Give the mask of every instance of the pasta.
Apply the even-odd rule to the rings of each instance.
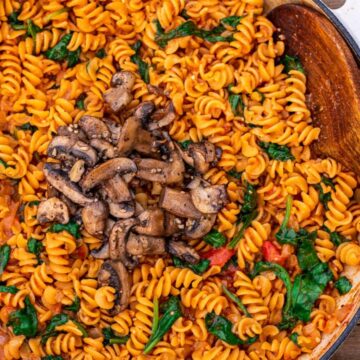
[[[263,14],[264,0],[2,0],[0,6],[0,318],[4,359],[54,359],[91,360],[164,359],[223,360],[292,359],[313,351],[324,334],[332,333],[351,308],[338,308],[339,297],[351,289],[351,281],[343,276],[344,268],[360,266],[360,206],[356,194],[359,178],[333,159],[318,159],[312,155],[310,145],[318,139],[321,130],[312,124],[312,116],[306,102],[306,74],[296,58],[290,59],[298,65],[289,68],[284,44],[275,27]],[[138,257],[130,275],[132,284],[127,308],[114,314],[119,295],[114,287],[99,285],[104,261],[91,256],[102,246],[102,239],[84,229],[55,228],[38,222],[39,204],[54,190],[46,181],[43,164],[60,162],[48,157],[49,144],[65,125],[77,135],[79,121],[88,116],[114,121],[117,132],[137,106],[147,102],[164,109],[170,101],[176,115],[167,130],[172,140],[185,151],[187,146],[207,141],[217,148],[219,159],[199,174],[209,185],[225,186],[229,201],[216,214],[214,231],[220,244],[214,244],[208,236],[186,239],[187,244],[201,257],[199,264],[206,265],[206,270],[178,263],[168,256]],[[306,310],[307,317],[301,314],[285,327],[287,300],[292,294],[274,267],[259,272],[259,265],[265,261],[282,267],[292,284],[301,276],[312,276],[304,267],[300,248],[304,242],[310,247],[313,261],[330,277]],[[113,75],[119,70],[131,72],[136,77],[126,113],[112,114],[104,97],[114,85]],[[180,302],[182,313],[148,353],[147,347],[156,329],[157,306],[174,298]],[[151,209],[159,202],[162,186],[158,181],[147,187],[139,182],[134,192],[135,201],[142,210]],[[15,318],[32,308],[36,318],[36,333],[30,334],[19,330]],[[221,337],[211,327],[209,314],[229,325],[233,343]],[[195,170],[187,167],[188,176],[192,176]]]

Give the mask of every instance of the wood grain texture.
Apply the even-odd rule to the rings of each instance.
[[[343,344],[334,355],[333,354],[332,360],[356,360],[360,359],[360,325],[358,324]]]
[[[328,19],[317,11],[305,6],[293,4],[285,4],[274,9],[269,13],[269,17],[276,26],[281,29],[286,38],[286,52],[291,55],[299,56],[307,74],[308,102],[312,114],[314,125],[321,128],[320,138],[314,145],[315,153],[319,156],[328,156],[332,157],[360,175],[360,73],[352,54],[345,42]]]

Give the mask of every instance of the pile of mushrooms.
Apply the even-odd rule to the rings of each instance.
[[[65,224],[72,218],[77,220],[89,234],[102,240],[102,246],[92,251],[92,256],[105,260],[98,277],[100,286],[107,285],[113,286],[119,290],[119,296],[111,313],[116,314],[127,306],[130,293],[129,277],[127,272],[136,266],[140,257],[169,253],[195,265],[200,259],[199,255],[185,240],[201,238],[211,230],[215,222],[217,213],[227,202],[226,188],[222,185],[211,185],[200,177],[218,160],[221,154],[214,145],[206,141],[190,144],[186,150],[171,140],[165,129],[176,117],[171,101],[164,109],[157,109],[152,102],[143,102],[133,110],[125,109],[131,101],[135,77],[131,72],[124,71],[115,74],[112,79],[112,87],[105,93],[104,98],[113,113],[112,119],[128,116],[122,123],[106,118],[101,119],[84,115],[77,124],[60,128],[48,147],[48,156],[56,161],[47,162],[43,168],[48,184],[47,200],[41,202],[38,209],[37,218],[40,224],[54,222]],[[135,200],[135,187],[145,187],[153,183],[161,184],[162,189],[157,203],[145,208]]]

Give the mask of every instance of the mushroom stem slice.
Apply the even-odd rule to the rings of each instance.
[[[81,181],[81,185],[84,191],[88,191],[103,182],[115,176],[115,174],[120,174],[135,173],[137,169],[136,165],[131,159],[118,157],[107,161],[96,167],[88,172]]]
[[[160,197],[159,204],[160,208],[162,208],[167,211],[179,217],[194,219],[199,219],[203,216],[201,212],[196,209],[192,203],[190,194],[183,191],[177,190],[168,187],[164,187],[162,191]]]
[[[102,187],[102,189],[106,196],[111,202],[115,203],[128,202],[132,200],[132,196],[128,188],[127,184],[118,173],[114,177],[106,181]]]
[[[126,119],[126,120],[123,127],[122,127],[120,135],[117,146],[118,153],[121,155],[124,155],[128,153],[132,150],[137,139],[138,132],[142,125],[140,119],[135,116],[131,116],[130,118]]]
[[[87,232],[91,235],[95,236],[95,237],[103,235],[105,228],[108,215],[108,208],[105,202],[101,201],[97,201],[93,203],[86,205],[82,210],[82,220],[85,228]]]
[[[110,286],[116,289],[117,296],[115,300],[115,306],[110,310],[110,314],[113,316],[117,314],[128,306],[130,297],[130,278],[125,266],[121,261],[114,261],[106,260],[103,264],[99,272],[98,277],[98,282],[99,286]]]
[[[167,126],[173,122],[176,118],[176,116],[174,106],[172,102],[170,102],[168,106],[164,109],[158,110],[153,114],[152,119],[152,120],[156,120],[148,125],[148,129],[151,131]]]
[[[199,211],[205,214],[216,214],[228,201],[228,199],[225,185],[214,185],[206,187],[201,185],[192,189],[191,190],[191,198],[194,205]]]
[[[126,251],[131,255],[135,256],[154,255],[160,255],[165,253],[165,242],[164,238],[142,235],[138,235],[130,232],[129,238],[126,244]]]
[[[94,202],[93,198],[86,197],[81,191],[78,186],[70,181],[65,172],[60,169],[55,168],[52,164],[46,163],[43,170],[48,183],[52,185],[56,189],[63,194],[73,202],[82,206]]]
[[[109,142],[103,139],[93,139],[90,141],[90,145],[96,149],[100,154],[99,155],[104,158],[110,159],[113,158],[118,155],[117,152],[116,148]]]
[[[85,170],[85,164],[84,160],[79,160],[75,162],[70,171],[69,176],[69,177],[71,181],[76,183],[80,181],[83,174],[84,174]]]
[[[197,239],[201,238],[207,234],[209,232],[210,232],[214,225],[216,220],[216,214],[208,214],[210,215],[205,215],[200,219],[194,219],[196,220],[189,219],[186,221],[185,228],[185,236],[192,239]]]
[[[191,264],[195,264],[199,262],[200,258],[199,254],[198,254],[194,248],[187,244],[183,241],[177,241],[172,239],[168,242],[167,247],[168,252],[173,255],[178,257],[182,260]]]
[[[44,224],[50,222],[55,222],[65,224],[69,222],[69,212],[68,208],[65,203],[55,196],[44,201],[40,202],[38,209],[37,215],[37,219],[40,224]]]
[[[164,223],[164,211],[158,207],[154,209],[150,209],[143,211],[138,217],[139,223],[140,224],[133,229],[139,234],[154,236],[162,236],[165,234]]]
[[[98,259],[108,259],[110,258],[109,249],[109,244],[110,243],[106,242],[102,244],[100,248],[94,249],[89,253],[95,258]]]

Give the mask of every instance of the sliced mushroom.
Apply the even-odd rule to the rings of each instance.
[[[121,127],[119,124],[112,120],[107,118],[104,118],[103,120],[105,124],[106,124],[110,131],[111,135],[110,134],[110,139],[113,144],[117,144],[121,131]]]
[[[166,236],[170,236],[183,232],[185,228],[184,221],[185,223],[185,219],[176,217],[176,216],[168,212],[164,211],[164,221],[165,231],[164,235]]]
[[[192,201],[195,207],[201,212],[205,214],[216,214],[228,201],[228,199],[225,185],[214,185],[206,187],[201,185],[197,187],[190,190],[190,192]]]
[[[113,316],[117,314],[128,306],[130,297],[130,279],[127,271],[124,265],[121,261],[114,261],[106,260],[103,264],[99,272],[97,280],[100,287],[105,286],[110,286],[116,289],[116,297],[114,307],[108,312]]]
[[[178,190],[166,187],[162,190],[159,201],[159,207],[164,209],[169,212],[177,216],[186,218],[195,219],[199,219],[204,215],[195,208],[191,200],[190,194],[183,191]]]
[[[135,206],[133,202],[129,202],[117,203],[109,202],[108,201],[110,214],[115,217],[121,219],[127,219],[131,217],[135,214]]]
[[[132,259],[127,256],[126,249],[126,242],[128,237],[131,230],[137,223],[136,219],[131,218],[117,221],[112,228],[109,238],[109,246],[110,258],[113,260],[118,260],[122,261],[127,268],[130,269],[135,268],[136,264]]]
[[[73,202],[82,206],[92,203],[94,199],[86,196],[81,192],[80,188],[69,179],[64,171],[55,167],[55,166],[49,163],[46,163],[43,170],[46,178],[49,183],[56,189],[63,194]]]
[[[142,212],[138,217],[139,225],[133,229],[139,234],[154,236],[162,236],[165,234],[164,221],[164,211],[158,207],[153,209],[149,209]]]
[[[94,166],[97,162],[98,158],[95,150],[90,146],[84,142],[76,139],[64,136],[57,136],[53,138],[48,147],[47,154],[51,157],[62,160],[63,159],[63,155],[68,156],[72,156],[84,160],[86,164],[90,166]]]
[[[65,224],[69,222],[69,211],[65,203],[55,196],[44,201],[40,202],[38,209],[37,215],[37,219],[40,224],[44,224],[50,222],[55,222]]]
[[[126,251],[131,255],[135,256],[154,255],[160,255],[165,253],[165,242],[164,238],[151,236],[141,235],[130,233],[128,240],[126,244]]]
[[[182,182],[185,171],[184,164],[181,157],[179,153],[175,150],[176,151],[171,151],[170,158],[167,162],[154,159],[135,159],[138,169],[136,176],[141,179],[154,182],[158,182],[162,184],[172,184]]]
[[[185,234],[188,237],[193,239],[197,239],[201,238],[207,234],[213,227],[215,223],[216,219],[216,214],[209,214],[200,219],[189,219],[186,221]]]
[[[182,260],[191,264],[195,264],[199,262],[200,258],[199,254],[197,253],[195,249],[188,245],[183,241],[179,241],[171,239],[167,244],[167,251],[171,254],[178,257]]]
[[[96,237],[101,236],[104,232],[108,215],[108,208],[105,202],[101,201],[97,201],[84,207],[83,207],[81,215],[82,215],[82,220],[85,228],[88,233]]]
[[[115,221],[113,219],[109,218],[108,218],[106,222],[105,231],[105,233],[104,231],[106,237],[108,238],[110,236],[110,232],[111,232],[113,225],[114,227]]]
[[[117,174],[112,178],[111,178],[105,182],[104,183],[102,187],[102,191],[106,198],[107,199],[114,203],[128,202],[132,200],[132,196],[128,187],[128,185],[122,178],[119,174]]]
[[[71,181],[76,183],[80,181],[83,174],[84,174],[85,170],[85,164],[84,160],[79,160],[75,162],[70,171],[69,176],[69,177]]]
[[[77,124],[72,124],[68,126],[60,126],[57,131],[57,136],[64,136],[69,137],[75,140],[80,140],[84,142],[88,142],[86,141],[88,140],[86,134],[80,129],[79,129]]]
[[[110,257],[109,248],[109,244],[108,242],[104,242],[99,248],[95,249],[93,249],[90,253],[94,258],[99,259],[109,259]]]
[[[101,157],[109,159],[113,158],[118,155],[116,149],[112,144],[105,140],[101,139],[92,139],[89,144],[99,152]]]
[[[142,125],[141,121],[138,117],[134,116],[132,116],[126,120],[121,130],[121,131],[117,146],[118,153],[121,155],[124,155],[130,152],[134,147],[134,145],[137,139],[137,134]]]
[[[133,73],[127,71],[124,71],[113,74],[111,83],[113,87],[104,92],[104,99],[109,105],[111,109],[114,113],[118,113],[123,109],[131,102],[133,97],[131,92],[133,87],[135,83],[135,77]]]
[[[203,174],[209,170],[210,166],[216,159],[216,147],[211,143],[207,141],[202,142],[190,144],[188,150],[190,155],[194,161],[194,166],[195,170],[201,174]]]
[[[148,129],[151,131],[164,127],[170,124],[175,120],[176,116],[174,107],[172,102],[170,102],[168,106],[164,109],[158,110],[153,114],[151,118],[152,118],[153,122],[148,125]]]
[[[135,109],[134,114],[134,116],[141,120],[143,125],[145,124],[148,118],[153,112],[155,108],[155,106],[153,102],[149,101],[146,101],[142,103]]]
[[[103,182],[111,178],[116,174],[120,174],[135,173],[137,168],[135,164],[131,159],[125,158],[115,158],[105,162],[91,170],[85,175],[81,183],[82,188],[86,191],[88,191]]]
[[[137,139],[134,145],[134,150],[135,150],[141,154],[148,155],[154,155],[157,151],[158,153],[158,147],[159,145],[154,136],[149,131],[142,129],[138,129]]]
[[[109,129],[108,127],[102,120],[92,116],[86,115],[80,118],[78,125],[84,131],[89,139],[94,139],[98,138],[109,139],[111,134]]]

